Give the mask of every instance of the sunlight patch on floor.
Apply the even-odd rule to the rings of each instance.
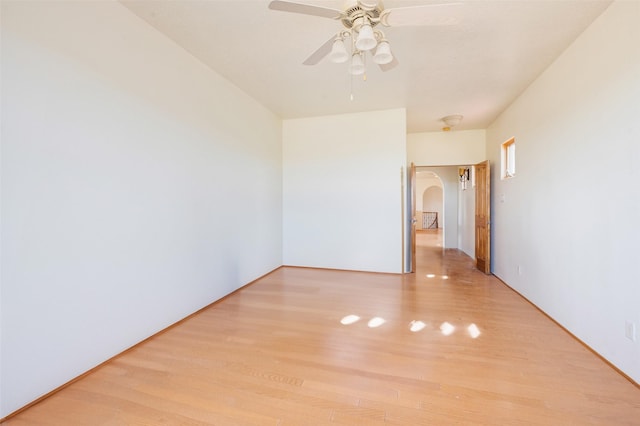
[[[455,326],[454,326],[448,322],[445,322],[441,324],[440,329],[441,333],[446,336],[448,336],[452,334],[455,330]]]
[[[360,317],[356,315],[348,315],[344,317],[343,317],[340,322],[344,325],[349,325],[354,323],[361,319],[360,318]]]
[[[480,336],[481,333],[479,329],[476,325],[477,324],[472,324],[468,326],[467,330],[472,338],[475,339]]]
[[[418,321],[414,320],[413,322],[412,320],[409,326],[410,331],[415,332],[416,332],[420,331],[426,327],[426,324],[422,321]]]
[[[383,318],[379,317],[373,317],[368,323],[368,327],[372,328],[376,328],[384,324],[387,321]]]

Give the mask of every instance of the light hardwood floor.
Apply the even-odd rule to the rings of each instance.
[[[115,359],[93,373],[7,421],[7,425],[372,425],[384,424],[413,425],[479,424],[484,425],[640,425],[640,390],[496,278],[476,271],[470,258],[460,252],[438,248],[439,236],[431,232],[419,233],[417,273],[406,276],[294,268],[282,268],[175,327]],[[350,324],[340,323],[356,316],[360,319]],[[372,328],[375,317],[385,322]],[[474,324],[480,334],[472,338]]]

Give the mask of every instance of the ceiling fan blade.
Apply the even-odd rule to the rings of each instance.
[[[277,0],[269,2],[269,9],[287,12],[297,13],[334,19],[340,19],[342,16],[342,12],[338,10],[305,4]]]
[[[445,25],[454,25],[460,22],[459,12],[464,3],[447,3],[445,4],[436,4],[410,7],[385,9],[380,16],[380,22],[385,26],[395,27],[396,26],[419,26],[426,25],[430,26]]]
[[[315,65],[326,56],[331,52],[332,47],[336,37],[332,37],[307,58],[303,63],[305,65]]]
[[[399,61],[397,60],[395,56],[394,56],[391,62],[387,64],[383,64],[379,65],[380,69],[384,72],[388,71],[394,68],[398,65],[399,65]]]

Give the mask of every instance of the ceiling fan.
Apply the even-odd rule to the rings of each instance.
[[[274,0],[269,3],[269,9],[322,17],[341,21],[343,28],[322,45],[302,63],[306,65],[314,65],[320,62],[327,55],[332,63],[345,63],[351,58],[349,71],[351,75],[360,75],[365,74],[365,52],[370,51],[373,56],[373,60],[384,71],[388,71],[398,65],[398,61],[391,52],[390,45],[383,32],[375,27],[379,25],[387,27],[432,25],[450,25],[457,24],[459,20],[454,13],[461,3],[448,3],[385,9],[381,0],[347,0],[343,10],[281,0]],[[345,43],[346,39],[350,39],[351,48],[347,50]]]

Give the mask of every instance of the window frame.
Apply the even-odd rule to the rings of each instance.
[[[515,153],[516,149],[515,137],[513,137],[501,144],[501,179],[509,179],[514,177],[516,173],[516,157]]]

